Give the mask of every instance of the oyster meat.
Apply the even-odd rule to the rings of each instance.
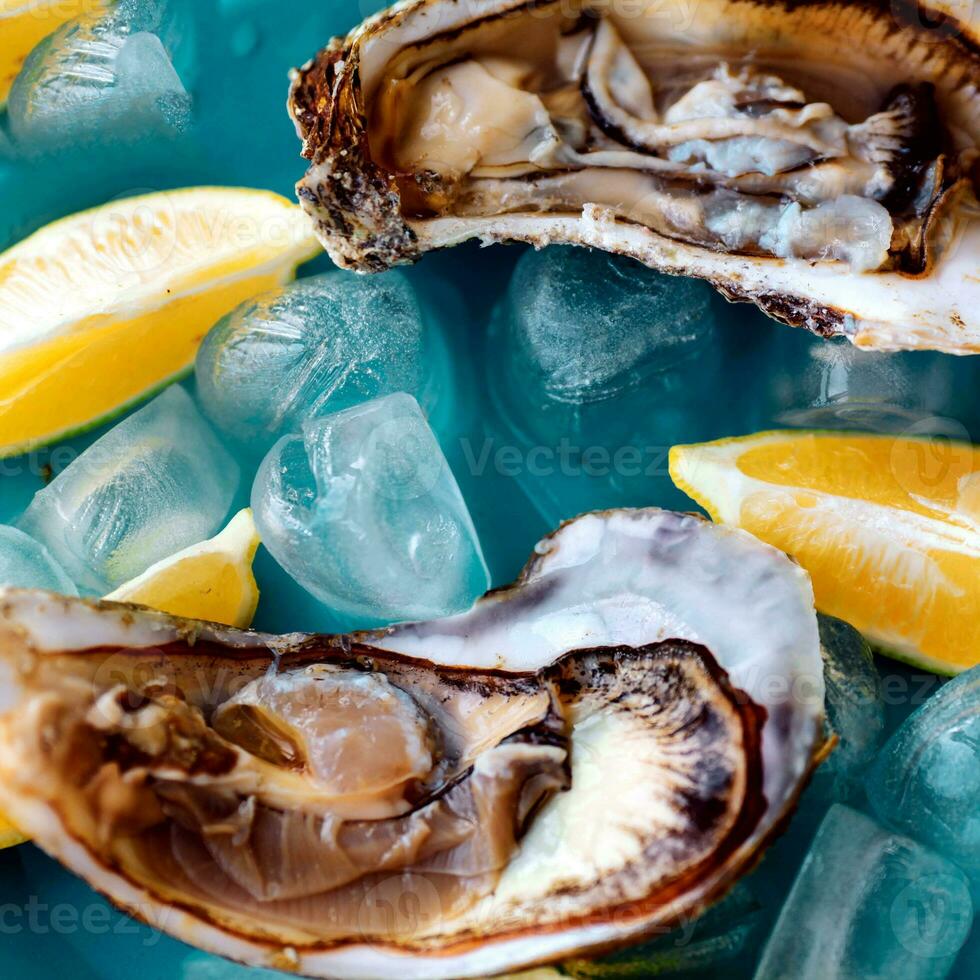
[[[341,265],[368,272],[417,259],[424,251],[470,239],[577,243],[628,255],[664,271],[705,277],[731,299],[751,300],[776,318],[826,334],[845,334],[861,347],[980,351],[979,230],[975,177],[980,139],[980,29],[950,13],[862,0],[704,0],[692,6],[675,0],[410,0],[378,15],[330,45],[294,76],[289,106],[311,165],[297,191],[331,257]]]
[[[17,590],[0,592],[0,806],[36,842],[116,902],[185,941],[245,962],[321,977],[461,977],[485,975],[629,942],[701,910],[751,865],[788,813],[824,748],[822,659],[809,580],[787,557],[743,533],[679,514],[652,510],[587,515],[543,541],[515,586],[490,594],[469,612],[446,620],[348,636],[269,636],[183,621],[136,608]]]

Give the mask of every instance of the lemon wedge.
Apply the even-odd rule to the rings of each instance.
[[[11,847],[25,842],[27,839],[0,814],[0,849]]]
[[[675,484],[707,510],[714,520],[739,526],[796,558],[810,573],[819,610],[850,622],[887,655],[939,673],[955,674],[980,663],[980,449],[944,439],[902,438],[882,435],[782,430],[703,444],[673,447],[670,456],[670,472]]]
[[[153,565],[142,574],[105,597],[109,600],[143,605],[177,616],[214,622],[241,628],[250,626],[258,604],[259,592],[252,570],[252,565],[260,540],[250,509],[244,509],[214,538],[192,546]]]
[[[39,42],[67,22],[83,15],[102,11],[110,5],[111,0],[0,0],[0,109],[5,104],[12,84],[22,67],[27,56]]]
[[[104,422],[165,385],[191,367],[198,345],[215,321],[245,300],[293,278],[297,265],[320,251],[309,222],[299,207],[270,192],[237,188],[198,187],[123,199],[52,223],[0,255],[0,458],[10,456]]]

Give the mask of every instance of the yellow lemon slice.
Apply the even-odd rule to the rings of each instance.
[[[106,596],[107,600],[140,604],[178,616],[245,628],[251,624],[259,599],[259,592],[251,567],[260,541],[250,508],[238,513],[221,533],[209,540],[192,546],[152,566],[144,573]]]
[[[246,299],[291,279],[298,264],[319,251],[309,222],[298,206],[273,193],[248,189],[200,187],[118,200],[47,226],[0,255],[0,459],[102,423],[189,369],[201,340],[215,322]]]
[[[0,814],[0,850],[17,845],[28,840]]]
[[[0,0],[0,109],[5,104],[12,84],[22,67],[27,56],[38,43],[65,23],[83,15],[102,11],[108,7],[113,0]]]
[[[781,431],[672,449],[669,469],[674,482],[719,521],[741,527],[795,557],[811,573],[818,609],[850,622],[888,655],[937,672],[953,674],[980,663],[980,449],[948,440],[807,431]]]

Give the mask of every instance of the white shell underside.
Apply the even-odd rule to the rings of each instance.
[[[726,863],[684,895],[642,917],[496,935],[488,927],[480,943],[439,954],[355,943],[329,949],[284,949],[237,937],[185,912],[161,904],[152,895],[104,867],[63,828],[55,813],[39,801],[6,793],[0,780],[0,808],[30,831],[40,845],[103,892],[184,941],[234,959],[318,977],[359,978],[472,978],[512,970],[643,936],[659,923],[672,921],[729,886],[792,806],[821,743],[824,686],[812,591],[807,574],[781,553],[739,530],[712,524],[697,517],[652,509],[588,515],[571,522],[538,546],[536,555],[514,587],[488,595],[467,614],[428,624],[407,625],[356,638],[376,646],[440,663],[532,670],[571,650],[603,645],[641,645],[676,636],[706,644],[734,683],[770,712],[762,731],[763,779],[768,808],[753,833]],[[152,647],[196,635],[238,648],[287,649],[300,637],[270,637],[178,622],[157,614],[108,605],[99,607],[42,593],[0,589],[0,636],[13,629],[38,652],[82,650],[99,646]],[[581,844],[584,821],[595,828],[595,790],[553,799],[538,817],[493,894],[467,914],[477,927],[498,921],[526,923],[534,892],[590,856]],[[18,703],[17,683],[0,656],[0,717]],[[0,741],[0,769],[12,762]],[[615,842],[601,842],[606,849],[615,858]]]
[[[451,217],[408,222],[425,250],[451,246],[475,238],[487,242],[525,241],[539,247],[555,243],[571,243],[629,256],[667,273],[698,276],[737,293],[781,295],[834,311],[844,317],[842,332],[857,347],[876,350],[935,349],[954,354],[980,353],[980,219],[966,221],[933,274],[919,278],[897,273],[852,273],[843,263],[732,255],[669,239],[643,226],[618,220],[607,208],[589,204],[579,214],[516,214],[488,217]]]

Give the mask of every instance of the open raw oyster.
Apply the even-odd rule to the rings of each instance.
[[[131,607],[11,590],[0,594],[0,807],[39,844],[112,899],[181,939],[242,961],[325,977],[463,977],[485,975],[629,942],[699,911],[751,866],[790,810],[822,750],[823,674],[808,576],[785,556],[742,532],[671,512],[650,510],[589,515],[567,524],[541,544],[515,586],[489,594],[468,613],[442,621],[344,637],[268,636],[182,621]]]
[[[409,0],[378,15],[330,45],[295,75],[289,104],[311,165],[297,192],[335,263],[367,272],[416,259],[425,251],[471,239],[577,243],[629,255],[661,270],[706,278],[732,299],[753,301],[773,317],[826,334],[843,334],[867,348],[931,348],[962,353],[980,351],[980,220],[975,193],[980,139],[980,27],[922,6],[862,0],[700,0],[695,5],[669,0]]]

